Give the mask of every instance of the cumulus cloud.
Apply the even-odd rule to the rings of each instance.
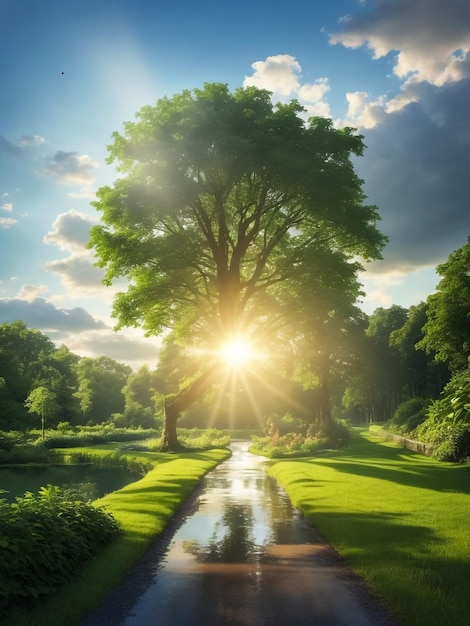
[[[319,78],[313,83],[301,83],[301,73],[302,69],[300,63],[291,55],[284,54],[267,57],[264,61],[257,61],[252,64],[254,72],[252,76],[246,76],[243,83],[244,87],[253,86],[273,92],[274,96],[283,99],[291,99],[295,98],[306,108],[308,116],[320,115],[329,117],[330,111],[329,105],[324,99],[330,88],[328,78],[323,77]]]
[[[18,139],[18,144],[22,147],[26,147],[40,145],[46,142],[44,138],[37,134],[33,135],[28,135],[24,134]]]
[[[364,3],[366,10],[343,19],[341,31],[330,36],[330,42],[352,48],[365,46],[371,50],[375,60],[393,54],[395,58],[394,73],[402,81],[401,92],[390,97],[384,95],[371,100],[368,93],[361,92],[347,94],[349,108],[346,121],[365,128],[371,128],[385,120],[387,113],[393,113],[419,100],[422,82],[440,88],[470,78],[470,4],[464,0],[402,0],[398,3],[394,0],[369,1]],[[357,106],[362,100],[362,107]]]
[[[93,258],[91,254],[84,253],[83,255],[73,255],[65,259],[52,261],[45,264],[46,269],[59,275],[62,283],[70,297],[82,297],[87,294],[106,293],[109,298],[113,295],[109,287],[105,289],[102,283],[104,272],[93,265]]]
[[[72,297],[78,297],[88,294],[105,293],[102,282],[105,273],[94,265],[94,257],[92,251],[86,249],[85,246],[89,239],[90,228],[97,222],[92,217],[72,209],[70,211],[60,214],[53,223],[53,230],[46,234],[43,242],[56,246],[70,254],[66,259],[60,259],[49,262],[45,265],[46,269],[59,275],[62,283],[66,287],[68,295]],[[110,298],[114,293],[112,289],[107,289],[106,293]]]
[[[1,208],[3,208],[1,209],[8,212],[12,212],[13,210],[13,204],[9,202],[10,203],[4,203]]]
[[[437,86],[470,77],[470,5],[466,0],[402,0],[398,2],[394,0],[377,0],[364,3],[366,10],[343,20],[341,32],[333,34],[330,38],[331,43],[340,43],[347,47],[356,48],[366,45],[373,53],[373,57],[377,59],[396,52],[396,63],[393,70],[398,77],[405,78],[412,76],[414,81],[426,81]]]
[[[35,293],[42,291],[42,287],[24,286],[19,293],[27,298],[6,298],[0,299],[0,323],[11,323],[21,318],[28,327],[37,329],[49,336],[56,345],[65,344],[73,353],[94,358],[104,355],[135,368],[139,367],[145,363],[155,366],[158,359],[158,353],[161,341],[155,338],[145,338],[142,333],[133,329],[129,331],[114,332],[112,328],[94,317],[83,308],[79,307],[71,309],[58,308],[52,303],[40,297],[33,297]]]
[[[18,222],[19,221],[15,219],[10,217],[0,217],[0,228],[7,229],[8,229],[12,226]]]
[[[97,223],[97,220],[88,215],[72,209],[67,212],[59,214],[52,226],[53,230],[46,234],[44,238],[44,243],[55,245],[64,250],[78,250],[83,251],[90,237],[90,228]]]
[[[381,293],[384,298],[393,286],[384,275],[395,277],[422,268],[431,268],[445,260],[451,252],[464,244],[470,229],[470,215],[465,183],[470,166],[470,121],[467,104],[470,100],[470,4],[463,0],[400,0],[365,0],[361,11],[342,20],[341,31],[330,37],[331,43],[340,43],[349,48],[368,47],[376,59],[387,55],[395,60],[393,72],[401,81],[401,91],[373,97],[363,90],[347,94],[348,107],[347,118],[340,123],[358,126],[364,135],[367,148],[364,156],[355,163],[356,171],[365,181],[365,190],[371,203],[377,204],[383,219],[379,227],[391,239],[384,252],[384,260],[370,265],[369,276],[382,274],[376,292],[377,299]]]
[[[77,152],[70,152],[58,151],[46,165],[43,170],[44,174],[56,180],[62,184],[81,186],[91,186],[95,181],[94,170],[99,166],[89,155],[81,155]]]
[[[378,205],[383,221],[379,226],[391,239],[385,251],[384,259],[375,269],[384,271],[394,267],[402,270],[438,264],[445,260],[451,252],[463,245],[470,230],[470,215],[466,182],[470,168],[470,121],[467,111],[467,104],[470,100],[470,79],[447,86],[446,90],[426,83],[421,85],[418,101],[387,115],[386,121],[365,132],[366,153],[356,162],[356,171],[366,181],[365,190],[371,202]]]
[[[90,331],[82,333],[78,336],[70,336],[66,344],[70,350],[83,356],[94,357],[105,355],[118,361],[127,364],[136,369],[145,364],[155,367],[157,363],[161,341],[154,338],[146,338],[135,333],[129,333],[125,331],[115,332],[110,328],[99,331]]]
[[[95,319],[84,309],[80,307],[72,309],[60,309],[55,307],[51,302],[39,297],[28,300],[17,298],[8,298],[0,299],[0,319],[3,322],[13,322],[20,319],[28,326],[32,328],[36,328],[43,331],[60,331],[81,332],[85,330],[96,329],[102,329],[106,327],[104,323]]]
[[[28,302],[32,302],[42,294],[44,294],[48,289],[46,285],[33,286],[31,285],[23,285],[20,289],[16,297],[21,300],[24,300]]]
[[[18,138],[18,140],[14,143],[5,138],[6,137],[0,135],[0,157],[10,158],[23,155],[27,149],[33,146],[39,145],[45,142],[44,138],[38,135],[26,135],[24,134]]]

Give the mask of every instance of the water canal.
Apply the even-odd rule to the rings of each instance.
[[[291,504],[286,494],[265,471],[266,460],[248,453],[248,442],[232,442],[232,456],[207,476],[194,504],[193,509],[173,535],[163,556],[154,562],[150,579],[137,600],[120,615],[118,606],[132,582],[123,584],[83,626],[118,624],[122,626],[216,626],[224,625],[275,626],[305,625],[332,626],[374,626],[391,623],[374,599],[367,594],[361,582],[344,567],[332,549],[324,543],[309,523]]]

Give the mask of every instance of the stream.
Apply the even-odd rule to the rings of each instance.
[[[393,624],[374,597],[370,596],[361,580],[346,568],[332,548],[326,544],[309,523],[291,503],[287,495],[265,471],[266,459],[248,453],[249,442],[234,441],[231,445],[233,455],[207,476],[193,503],[192,510],[167,543],[166,549],[154,563],[145,589],[137,594],[130,581],[124,582],[111,599],[95,615],[95,620],[84,621],[83,626],[91,626],[96,623],[126,626],[216,626],[224,625],[275,626],[307,625],[328,626],[373,626]],[[136,600],[119,615],[109,614],[126,595],[126,584]]]

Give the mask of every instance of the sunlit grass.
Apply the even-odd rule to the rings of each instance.
[[[213,450],[173,454],[142,452],[131,452],[129,456],[132,463],[150,464],[154,467],[141,479],[95,502],[97,506],[102,506],[115,517],[122,527],[123,535],[91,561],[82,569],[75,579],[60,589],[51,597],[31,612],[17,611],[1,622],[2,626],[71,626],[78,623],[85,613],[98,606],[106,592],[118,584],[124,574],[143,554],[152,542],[162,531],[205,474],[231,454],[226,448]],[[93,455],[102,460],[115,453],[108,444],[91,448],[67,450],[67,452]],[[121,454],[123,460],[127,455]]]
[[[400,448],[394,443],[375,440],[372,434],[364,433],[346,450],[326,454],[322,457],[274,462],[269,471],[284,487],[295,505],[308,517],[320,532],[372,586],[405,622],[414,626],[437,626],[468,623],[468,581],[470,577],[470,533],[468,523],[470,511],[470,466],[442,463]]]

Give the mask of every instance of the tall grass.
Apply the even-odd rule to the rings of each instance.
[[[440,462],[400,448],[395,443],[376,440],[370,432],[356,433],[350,448],[314,458],[272,462],[269,472],[283,485],[293,502],[312,522],[320,532],[370,584],[386,603],[405,623],[415,626],[443,626],[449,624],[470,624],[468,586],[470,578],[470,466]]]

